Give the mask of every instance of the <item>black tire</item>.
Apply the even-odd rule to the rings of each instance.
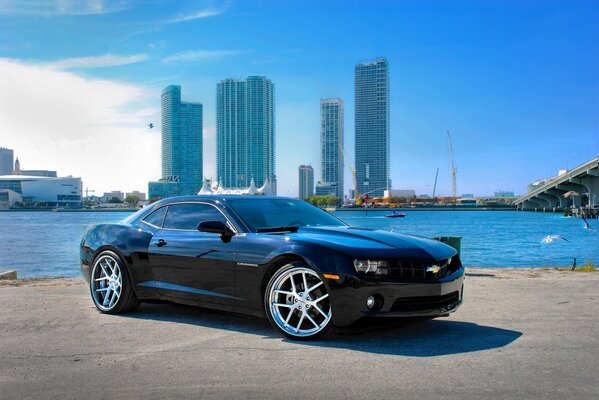
[[[318,273],[308,266],[301,262],[293,262],[283,266],[274,273],[269,282],[263,296],[265,311],[270,323],[280,333],[289,339],[304,341],[317,339],[329,333],[333,325],[332,316],[332,311],[327,283]]]
[[[92,265],[89,284],[91,296],[95,306],[103,313],[110,314],[119,314],[133,311],[139,306],[140,302],[135,295],[124,263],[120,257],[114,252],[106,249],[97,255]]]

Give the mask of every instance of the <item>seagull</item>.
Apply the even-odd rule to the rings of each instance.
[[[588,222],[584,216],[582,216],[583,221],[584,225],[584,229],[586,229],[592,232],[596,232],[596,230],[590,226]]]
[[[149,123],[151,124],[148,124],[149,129],[152,129],[154,127],[153,123]]]
[[[569,191],[563,194],[564,199],[565,198],[570,198],[572,196],[580,196],[580,194],[578,192],[574,191]]]
[[[568,242],[570,241],[560,235],[548,235],[541,240],[541,244],[549,244],[553,242],[555,240],[560,240]]]

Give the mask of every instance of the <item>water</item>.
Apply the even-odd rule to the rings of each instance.
[[[393,228],[396,232],[417,234],[428,237],[441,236],[462,236],[462,259],[466,266],[513,267],[570,266],[575,256],[579,265],[588,259],[599,265],[599,234],[583,229],[582,219],[565,218],[559,214],[504,211],[500,212],[464,211],[404,211],[406,218],[384,219],[385,211],[369,211],[367,217],[364,212],[341,211],[334,214],[351,225],[389,230]],[[0,271],[16,269],[22,277],[80,276],[79,243],[87,227],[92,224],[117,222],[130,214],[125,212],[0,212]],[[541,239],[548,234],[560,234],[570,242],[558,241],[548,245],[539,246]],[[599,231],[599,221],[590,219],[589,223]]]

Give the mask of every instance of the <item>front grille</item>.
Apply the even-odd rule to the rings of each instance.
[[[459,292],[457,291],[446,295],[438,296],[413,297],[405,298],[399,298],[395,301],[390,310],[392,312],[407,312],[431,310],[435,310],[449,307],[449,306],[453,305],[459,301]]]
[[[407,260],[395,261],[390,262],[388,274],[388,277],[395,279],[410,280],[417,280],[438,279],[446,275],[449,269],[449,259],[434,262],[426,261],[411,261]]]

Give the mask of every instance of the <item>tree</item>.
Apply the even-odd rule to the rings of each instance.
[[[122,203],[122,201],[117,197],[112,197],[112,198],[108,200],[108,203],[116,204],[117,203]]]
[[[125,199],[125,203],[126,203],[133,207],[137,207],[140,201],[140,199],[138,196],[132,195],[127,195]]]
[[[328,196],[314,195],[309,197],[305,200],[312,204],[319,207],[334,206],[338,204],[339,202],[339,198],[332,196],[326,195]]]

